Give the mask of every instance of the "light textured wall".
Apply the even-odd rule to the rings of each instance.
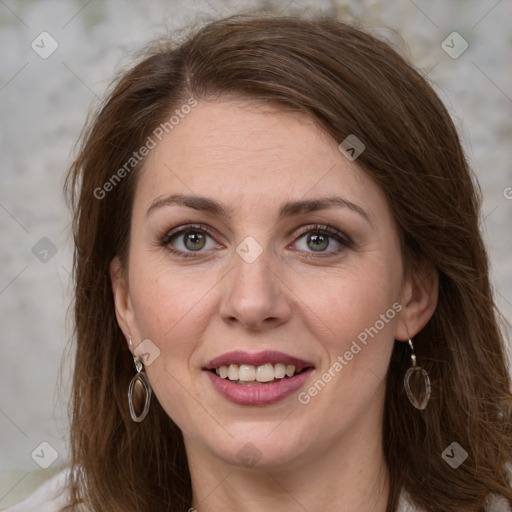
[[[474,2],[435,0],[359,1],[276,1],[260,2],[209,0],[181,1],[159,0],[147,2],[49,0],[44,2],[4,0],[0,2],[0,254],[0,473],[0,506],[9,504],[27,490],[37,460],[49,462],[53,452],[46,444],[30,455],[43,442],[49,443],[59,456],[50,469],[66,462],[66,399],[69,389],[69,357],[64,363],[63,381],[57,386],[61,358],[71,332],[64,318],[69,301],[69,274],[72,259],[68,212],[62,196],[63,177],[72,157],[71,150],[79,134],[91,103],[101,97],[115,73],[129,64],[132,53],[153,38],[207,19],[264,6],[274,12],[292,13],[304,9],[321,12],[347,20],[356,19],[390,39],[433,83],[452,113],[473,168],[480,180],[484,196],[482,222],[490,252],[497,302],[509,320],[512,316],[512,187],[512,64],[512,0]],[[443,40],[455,30],[470,46],[459,58],[452,58],[442,47]],[[461,46],[449,38],[444,47],[452,53]],[[48,57],[53,43],[43,32],[48,32],[59,47]]]

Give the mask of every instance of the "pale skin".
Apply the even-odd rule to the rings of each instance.
[[[318,511],[325,510],[385,512],[389,491],[388,471],[383,459],[382,424],[386,375],[394,340],[406,341],[425,326],[437,306],[438,274],[426,263],[405,274],[396,226],[383,192],[364,172],[340,153],[337,144],[307,116],[228,98],[199,104],[147,155],[134,198],[128,263],[123,268],[117,258],[112,261],[111,272],[118,322],[127,339],[133,338],[133,350],[142,340],[149,339],[161,350],[159,358],[145,368],[153,391],[162,406],[183,432],[193,486],[193,507],[199,511]],[[232,404],[216,391],[202,368],[208,361],[226,352],[277,350],[312,362],[315,368],[301,391],[306,390],[344,354],[359,334],[397,302],[403,307],[306,406],[298,402],[296,393],[272,405],[257,407]],[[337,196],[359,208],[335,206],[278,219],[279,208],[284,202],[309,200]],[[150,205],[172,194],[210,197],[232,212],[229,218],[177,204]],[[248,236],[256,240],[263,252],[250,264],[237,254],[236,247]],[[330,226],[352,241],[346,245],[327,233],[319,249],[307,236],[318,232],[314,225]],[[211,228],[209,234],[192,227],[192,240],[183,234],[159,243],[172,229],[193,223]],[[257,448],[259,460],[248,468],[237,454],[249,442]],[[165,246],[191,255],[185,258],[171,253]],[[197,245],[197,233],[205,243]],[[412,407],[406,414],[419,413]]]

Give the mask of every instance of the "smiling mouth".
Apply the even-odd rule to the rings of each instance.
[[[248,364],[235,364],[225,365],[215,368],[209,370],[219,377],[232,383],[244,386],[250,386],[270,384],[276,383],[296,376],[311,368],[310,366],[301,368],[294,365],[281,363],[272,364],[271,362],[257,366]]]

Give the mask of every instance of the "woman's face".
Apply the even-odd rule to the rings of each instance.
[[[404,276],[398,236],[386,199],[379,187],[338,149],[338,143],[329,138],[308,116],[228,100],[198,103],[148,154],[134,195],[128,268],[120,273],[116,261],[112,267],[118,319],[126,335],[151,355],[145,370],[158,401],[183,432],[188,454],[215,457],[234,464],[285,467],[310,460],[337,447],[351,450],[362,439],[379,444],[386,374],[395,337],[402,340],[422,326],[408,325],[406,316],[413,292]]]

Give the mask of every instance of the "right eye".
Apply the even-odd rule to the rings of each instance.
[[[208,227],[201,225],[188,225],[174,229],[165,235],[161,241],[161,245],[166,247],[172,253],[181,257],[193,257],[195,253],[199,253],[209,249],[218,248],[220,246],[216,243],[208,232]]]

